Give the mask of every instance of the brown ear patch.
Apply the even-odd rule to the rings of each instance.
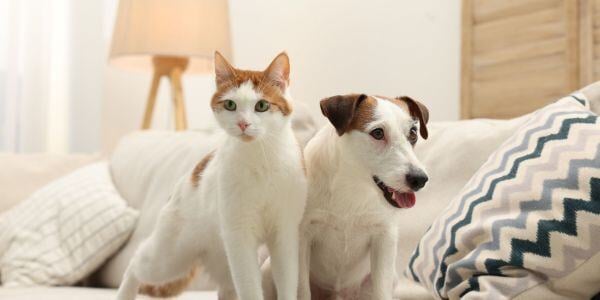
[[[420,102],[406,96],[402,96],[394,99],[404,102],[407,105],[409,113],[411,116],[418,119],[420,124],[420,134],[424,139],[428,139],[428,132],[427,125],[429,118],[429,112],[426,106]]]
[[[427,125],[429,118],[429,112],[426,106],[420,102],[406,96],[402,96],[394,98],[391,98],[383,96],[375,96],[378,98],[384,99],[394,103],[409,113],[410,116],[419,120],[420,126],[420,134],[424,139],[428,139],[428,132]]]
[[[364,130],[367,124],[373,120],[374,111],[376,104],[376,100],[364,94],[350,94],[348,95],[338,95],[321,100],[320,105],[323,115],[328,118],[330,122],[335,128],[339,136],[352,130]]]
[[[192,172],[190,179],[192,184],[192,186],[197,187],[199,186],[200,180],[203,172],[207,166],[214,156],[214,151],[208,154],[197,164]]]

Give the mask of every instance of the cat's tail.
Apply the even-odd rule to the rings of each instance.
[[[199,268],[195,267],[184,277],[177,279],[173,281],[158,285],[142,284],[139,288],[139,293],[152,297],[161,298],[167,298],[174,297],[182,293],[189,285],[195,277]]]

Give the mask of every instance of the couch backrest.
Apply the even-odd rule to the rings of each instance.
[[[112,158],[111,167],[116,186],[133,207],[140,209],[141,213],[138,225],[129,243],[100,271],[101,284],[116,287],[129,259],[138,245],[151,231],[160,207],[167,201],[173,185],[184,173],[189,171],[205,155],[212,150],[216,142],[216,134],[211,131],[186,132],[182,133],[153,131],[133,133],[121,141]],[[529,116],[524,116],[519,118],[508,120],[495,120],[481,119],[453,122],[434,122],[428,125],[430,134],[428,140],[420,141],[415,149],[417,155],[428,170],[430,180],[424,189],[417,194],[417,203],[414,207],[403,212],[400,228],[400,237],[397,263],[398,271],[403,271],[408,259],[422,235],[435,218],[447,205],[494,150],[510,136]],[[308,127],[311,132],[302,134],[305,141],[314,130],[314,122]],[[592,103],[600,103],[600,92],[591,99]],[[587,88],[589,93],[598,91],[599,83],[595,87]]]
[[[10,208],[21,201],[46,184],[57,178],[70,172],[82,166],[98,160],[101,156],[92,154],[65,155],[53,154],[20,154],[0,153],[0,213]]]

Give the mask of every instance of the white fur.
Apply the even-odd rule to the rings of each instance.
[[[257,259],[257,247],[265,242],[272,257],[274,279],[280,299],[296,299],[298,276],[298,229],[306,201],[306,181],[302,165],[302,154],[291,129],[290,118],[278,111],[254,112],[254,106],[262,96],[253,89],[252,83],[247,82],[225,94],[225,98],[237,102],[237,111],[217,110],[214,115],[220,125],[228,134],[203,172],[198,188],[191,185],[189,174],[181,179],[169,201],[162,210],[153,233],[139,248],[131,262],[119,291],[118,299],[133,299],[140,283],[159,285],[182,277],[197,264],[201,265],[219,285],[219,299],[235,299],[236,291],[240,299],[262,300],[261,276]],[[243,131],[235,124],[241,120],[251,124],[245,133],[254,139],[245,143],[239,138]]]
[[[398,233],[397,221],[405,211],[389,205],[371,177],[377,176],[389,186],[400,191],[410,191],[405,182],[407,171],[424,168],[416,158],[407,136],[415,121],[400,107],[384,99],[377,99],[374,122],[368,124],[366,132],[354,130],[339,136],[331,125],[326,126],[310,141],[305,150],[305,157],[309,187],[306,211],[301,227],[299,299],[310,299],[312,284],[314,290],[325,290],[336,295],[334,299],[391,299],[395,277],[395,262]],[[386,141],[375,140],[367,132],[377,127],[385,129]]]

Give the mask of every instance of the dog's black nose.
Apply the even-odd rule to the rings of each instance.
[[[428,177],[425,173],[421,172],[417,172],[419,173],[410,173],[406,175],[406,180],[407,184],[412,190],[417,191],[424,187],[427,181],[428,181]]]

